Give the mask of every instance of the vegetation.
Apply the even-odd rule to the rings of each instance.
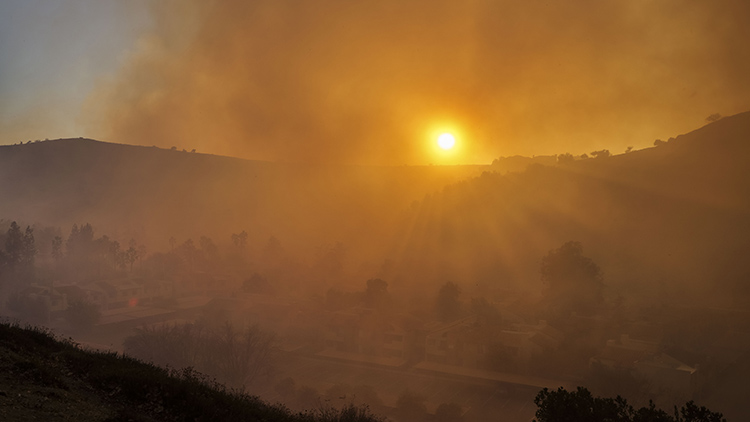
[[[649,406],[636,409],[629,405],[626,400],[619,396],[613,399],[593,396],[586,388],[578,387],[576,391],[568,391],[561,387],[557,391],[552,391],[546,388],[539,392],[534,401],[538,407],[535,422],[603,422],[607,421],[616,422],[726,422],[721,413],[712,412],[706,408],[697,406],[694,402],[690,401],[679,410],[675,407],[673,416],[658,408],[651,401]]]
[[[602,275],[599,266],[587,257],[583,256],[583,248],[580,242],[569,241],[559,248],[551,251],[542,259],[541,266],[542,281],[546,284],[547,292],[560,311],[569,313],[574,310],[585,313],[593,313],[602,301]]]
[[[40,328],[23,328],[15,324],[0,323],[0,389],[2,396],[14,396],[12,405],[2,407],[2,417],[6,420],[13,420],[144,421],[231,421],[372,422],[381,420],[363,407],[349,405],[339,409],[323,407],[306,412],[294,413],[282,405],[272,405],[239,390],[229,389],[191,368],[180,370],[168,369],[145,363],[131,357],[109,352],[85,351],[71,341],[62,341]]]
[[[228,322],[222,326],[212,327],[191,324],[169,325],[139,328],[136,334],[126,339],[124,345],[126,353],[143,360],[165,367],[170,366],[178,368],[192,368],[215,377],[223,383],[236,387],[249,385],[272,368],[271,355],[274,344],[274,334],[261,330],[255,325],[240,331]]]

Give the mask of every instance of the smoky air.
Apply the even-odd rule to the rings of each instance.
[[[629,1],[526,2],[150,1],[121,3],[65,0],[55,3],[0,3],[0,97],[0,418],[11,420],[152,421],[203,420],[458,422],[666,421],[709,422],[750,420],[746,400],[750,370],[750,110],[748,7],[743,2]]]

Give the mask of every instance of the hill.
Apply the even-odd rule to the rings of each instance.
[[[391,221],[413,201],[450,183],[481,173],[483,166],[411,166],[389,167],[329,166],[253,161],[173,150],[106,143],[88,139],[62,139],[0,148],[0,217],[69,228],[74,223],[90,222],[99,230],[118,237],[133,237],[156,248],[165,249],[169,238],[174,236],[181,242],[186,238],[203,235],[228,239],[231,233],[247,230],[251,237],[266,239],[273,234],[287,244],[296,242],[304,246],[343,241],[347,244],[369,236]]]
[[[588,159],[554,166],[531,166],[526,172],[505,174],[489,173],[453,185],[421,201],[406,220],[395,244],[399,249],[403,272],[416,267],[428,279],[460,280],[467,285],[490,287],[505,286],[540,288],[539,261],[547,252],[571,240],[581,241],[587,254],[602,267],[610,295],[640,295],[645,300],[678,303],[688,294],[705,304],[725,306],[743,304],[750,293],[750,266],[744,258],[750,251],[750,170],[746,162],[750,147],[750,113],[744,113],[715,122],[656,147],[614,156]],[[712,302],[719,295],[726,300]]]
[[[30,420],[61,421],[186,421],[285,421],[312,422],[339,421],[364,422],[381,420],[362,409],[350,408],[341,411],[295,414],[280,405],[271,405],[251,396],[228,390],[197,373],[186,370],[179,372],[170,371],[113,353],[85,351],[70,341],[60,341],[41,329],[20,327],[6,323],[0,324],[0,419],[11,421]]]
[[[750,250],[750,168],[746,164],[750,142],[750,112],[727,117],[653,148],[546,166],[551,157],[540,157],[523,172],[508,172],[497,165],[524,164],[517,156],[490,166],[413,166],[391,167],[324,166],[253,161],[157,148],[110,144],[86,139],[70,139],[0,147],[0,217],[62,227],[64,237],[72,223],[91,222],[100,232],[125,242],[132,237],[153,251],[167,249],[170,236],[179,242],[204,235],[226,243],[230,234],[246,230],[257,246],[273,235],[290,251],[312,253],[339,240],[345,244],[350,265],[377,269],[386,259],[393,264],[385,276],[401,285],[453,280],[482,288],[525,287],[539,291],[539,260],[549,251],[571,240],[581,241],[586,251],[603,269],[611,298],[626,292],[651,301],[688,294],[701,299],[701,290],[722,295],[733,304],[748,303],[750,267],[743,258]]]

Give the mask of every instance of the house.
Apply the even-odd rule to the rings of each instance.
[[[665,390],[687,398],[693,398],[699,391],[698,378],[699,365],[690,366],[667,354],[660,351],[659,343],[649,340],[633,338],[629,335],[624,334],[618,339],[609,339],[600,354],[590,359],[590,365],[600,365],[606,368],[628,371],[635,376],[647,380],[655,391]]]
[[[324,337],[325,346],[334,350],[344,352],[358,352],[359,348],[359,338],[358,325],[359,315],[355,313],[343,311],[329,312],[325,317],[324,326],[325,326]]]
[[[558,349],[564,337],[562,332],[548,325],[543,321],[537,324],[486,325],[480,322],[475,315],[460,320],[445,324],[433,323],[428,326],[430,330],[426,336],[425,353],[425,361],[474,368],[496,368],[500,366],[515,366],[527,364],[531,358],[547,351],[553,351]],[[498,364],[497,359],[502,359],[504,363]]]
[[[62,292],[51,286],[47,286],[36,284],[31,284],[30,286],[24,289],[19,292],[19,298],[43,302],[47,308],[49,312],[63,311],[68,308],[68,303],[67,296]]]

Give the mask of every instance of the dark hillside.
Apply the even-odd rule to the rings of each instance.
[[[709,292],[739,301],[749,293],[750,266],[744,258],[750,250],[750,168],[746,163],[750,145],[750,112],[723,119],[657,147],[604,158],[593,158],[556,166],[533,166],[525,172],[505,175],[486,173],[480,177],[458,183],[422,201],[403,227],[400,241],[405,273],[415,266],[434,277],[488,285],[539,286],[539,260],[549,251],[571,240],[581,241],[592,258],[602,266],[611,296],[626,291],[630,294],[639,293],[650,300],[666,297],[681,297],[689,292]]]
[[[170,235],[180,239],[205,235],[228,237],[230,233],[246,230],[253,236],[265,238],[272,234],[286,241],[327,243],[340,240],[345,242],[364,237],[393,218],[413,201],[450,183],[482,172],[482,166],[360,167],[322,167],[299,164],[278,164],[164,149],[113,144],[86,139],[63,139],[29,144],[0,147],[0,217],[63,226],[67,231],[73,223],[90,222],[101,231],[124,234],[165,249]]]
[[[298,421],[303,422],[330,421],[376,421],[380,419],[353,408],[339,412],[329,412],[328,417],[317,414],[294,414],[280,405],[270,405],[257,398],[228,390],[206,379],[202,375],[188,371],[175,373],[113,353],[91,352],[82,350],[70,342],[56,340],[52,335],[38,329],[25,329],[2,322],[0,331],[0,419],[8,421],[34,420],[55,421],[232,421]]]

